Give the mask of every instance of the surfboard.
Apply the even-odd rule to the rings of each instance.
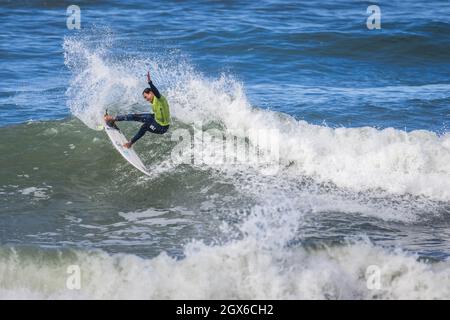
[[[142,161],[136,153],[132,148],[128,149],[123,146],[128,141],[116,124],[110,125],[107,123],[105,123],[104,128],[108,136],[116,150],[121,154],[124,159],[125,159],[138,170],[147,175],[150,175],[150,173],[145,166]]]

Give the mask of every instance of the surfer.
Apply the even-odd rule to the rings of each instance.
[[[157,134],[163,134],[167,132],[170,124],[170,116],[169,105],[166,99],[158,90],[152,82],[149,71],[147,74],[147,79],[149,87],[144,89],[143,94],[144,99],[151,103],[153,113],[147,113],[119,115],[115,117],[106,114],[104,118],[108,125],[113,126],[115,121],[133,121],[142,122],[143,124],[140,129],[130,141],[124,144],[124,147],[129,148],[148,131]]]

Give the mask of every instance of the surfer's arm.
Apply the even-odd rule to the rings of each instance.
[[[161,94],[160,93],[156,87],[152,82],[151,79],[148,83],[151,89],[151,90],[158,99],[162,98],[161,97]]]
[[[148,70],[147,75],[147,81],[149,85],[151,90],[158,99],[162,98],[160,93],[156,87],[153,83],[150,76],[150,72]]]

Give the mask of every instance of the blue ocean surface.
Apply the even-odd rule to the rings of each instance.
[[[194,1],[48,1],[0,1],[0,207],[0,298],[140,298],[349,299],[450,298],[450,1],[299,1],[295,0],[229,1],[210,0]],[[179,165],[172,163],[176,130],[195,131],[199,127],[218,130],[225,137],[240,136],[241,131],[253,130],[279,139],[275,174],[264,174],[263,166],[204,162]],[[134,147],[152,174],[148,178],[128,164],[115,150],[99,127],[106,108],[112,114],[151,111],[142,96],[148,69],[155,84],[170,103],[173,122],[168,134],[158,136],[147,133]],[[67,265],[79,265],[91,281],[76,292],[64,287]],[[370,265],[381,269],[381,289],[369,289],[364,276]],[[211,139],[194,157],[223,147]],[[124,124],[124,134],[130,137],[138,130],[138,124]],[[379,26],[373,27],[373,5],[380,9]],[[73,28],[74,12],[80,14],[79,27]]]

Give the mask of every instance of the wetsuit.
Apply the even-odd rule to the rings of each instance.
[[[152,107],[153,113],[134,114],[120,115],[116,116],[115,121],[133,121],[144,122],[137,134],[129,141],[133,144],[138,140],[148,131],[157,134],[164,134],[168,130],[170,122],[170,115],[169,106],[165,97],[161,95],[157,88],[155,87],[150,80],[149,84],[151,91],[155,94],[152,103]]]

